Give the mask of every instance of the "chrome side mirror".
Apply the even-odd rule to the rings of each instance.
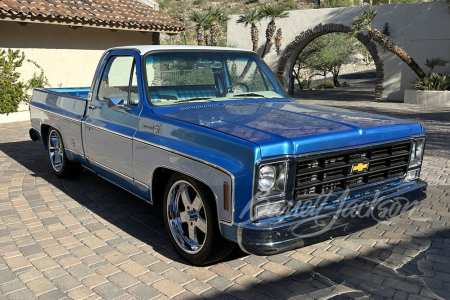
[[[116,110],[130,110],[130,109],[124,106],[124,100],[121,98],[112,97],[108,99],[108,108],[110,108]]]

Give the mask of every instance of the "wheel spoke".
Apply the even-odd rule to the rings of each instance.
[[[185,207],[186,210],[191,204],[190,197],[188,191],[188,186],[186,185],[182,187],[181,196],[182,201]]]
[[[192,225],[189,222],[188,224],[188,231],[189,237],[191,241],[198,245],[197,235],[196,230],[196,226]]]
[[[203,206],[203,203],[201,199],[197,194],[192,204],[192,206],[198,213]]]
[[[207,224],[205,220],[203,218],[199,217],[198,218],[196,222],[195,221],[195,226],[204,233],[208,232],[207,231]]]
[[[51,137],[51,143],[53,148],[58,146],[58,138],[56,137]]]

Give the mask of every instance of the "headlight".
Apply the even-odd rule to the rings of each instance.
[[[271,190],[275,184],[276,176],[276,169],[274,166],[270,165],[266,165],[266,166],[261,167],[259,174],[258,189],[263,192],[267,192]]]
[[[265,198],[274,196],[278,196],[283,194],[285,190],[286,173],[287,167],[287,162],[280,162],[278,163],[274,163],[262,165],[260,166],[258,174],[258,198]]]
[[[414,139],[411,151],[411,154],[409,168],[411,168],[416,167],[421,165],[422,161],[423,154],[425,142],[425,138],[416,138],[418,139]]]

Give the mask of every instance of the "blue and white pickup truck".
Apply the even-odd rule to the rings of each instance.
[[[409,210],[426,197],[426,182],[419,179],[425,142],[425,132],[422,125],[408,121],[372,114],[329,107],[301,104],[289,98],[267,66],[254,52],[230,48],[177,46],[132,46],[109,49],[102,55],[91,88],[35,89],[31,105],[31,122],[30,137],[34,140],[42,139],[49,156],[53,171],[60,177],[75,175],[85,168],[152,204],[162,207],[168,235],[179,253],[188,261],[198,266],[225,258],[237,243],[244,252],[260,255],[270,255],[297,248],[368,227],[379,221]]]

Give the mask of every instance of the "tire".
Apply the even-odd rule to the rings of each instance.
[[[185,175],[176,173],[169,178],[166,188],[163,205],[164,221],[170,239],[179,254],[186,260],[194,265],[206,265],[221,260],[230,254],[236,244],[223,238],[219,228],[218,220],[214,197],[211,191],[201,183]]]
[[[77,175],[84,169],[80,164],[69,161],[66,154],[61,134],[54,128],[50,128],[47,138],[47,145],[48,153],[52,170],[58,177],[63,178],[72,177]]]

